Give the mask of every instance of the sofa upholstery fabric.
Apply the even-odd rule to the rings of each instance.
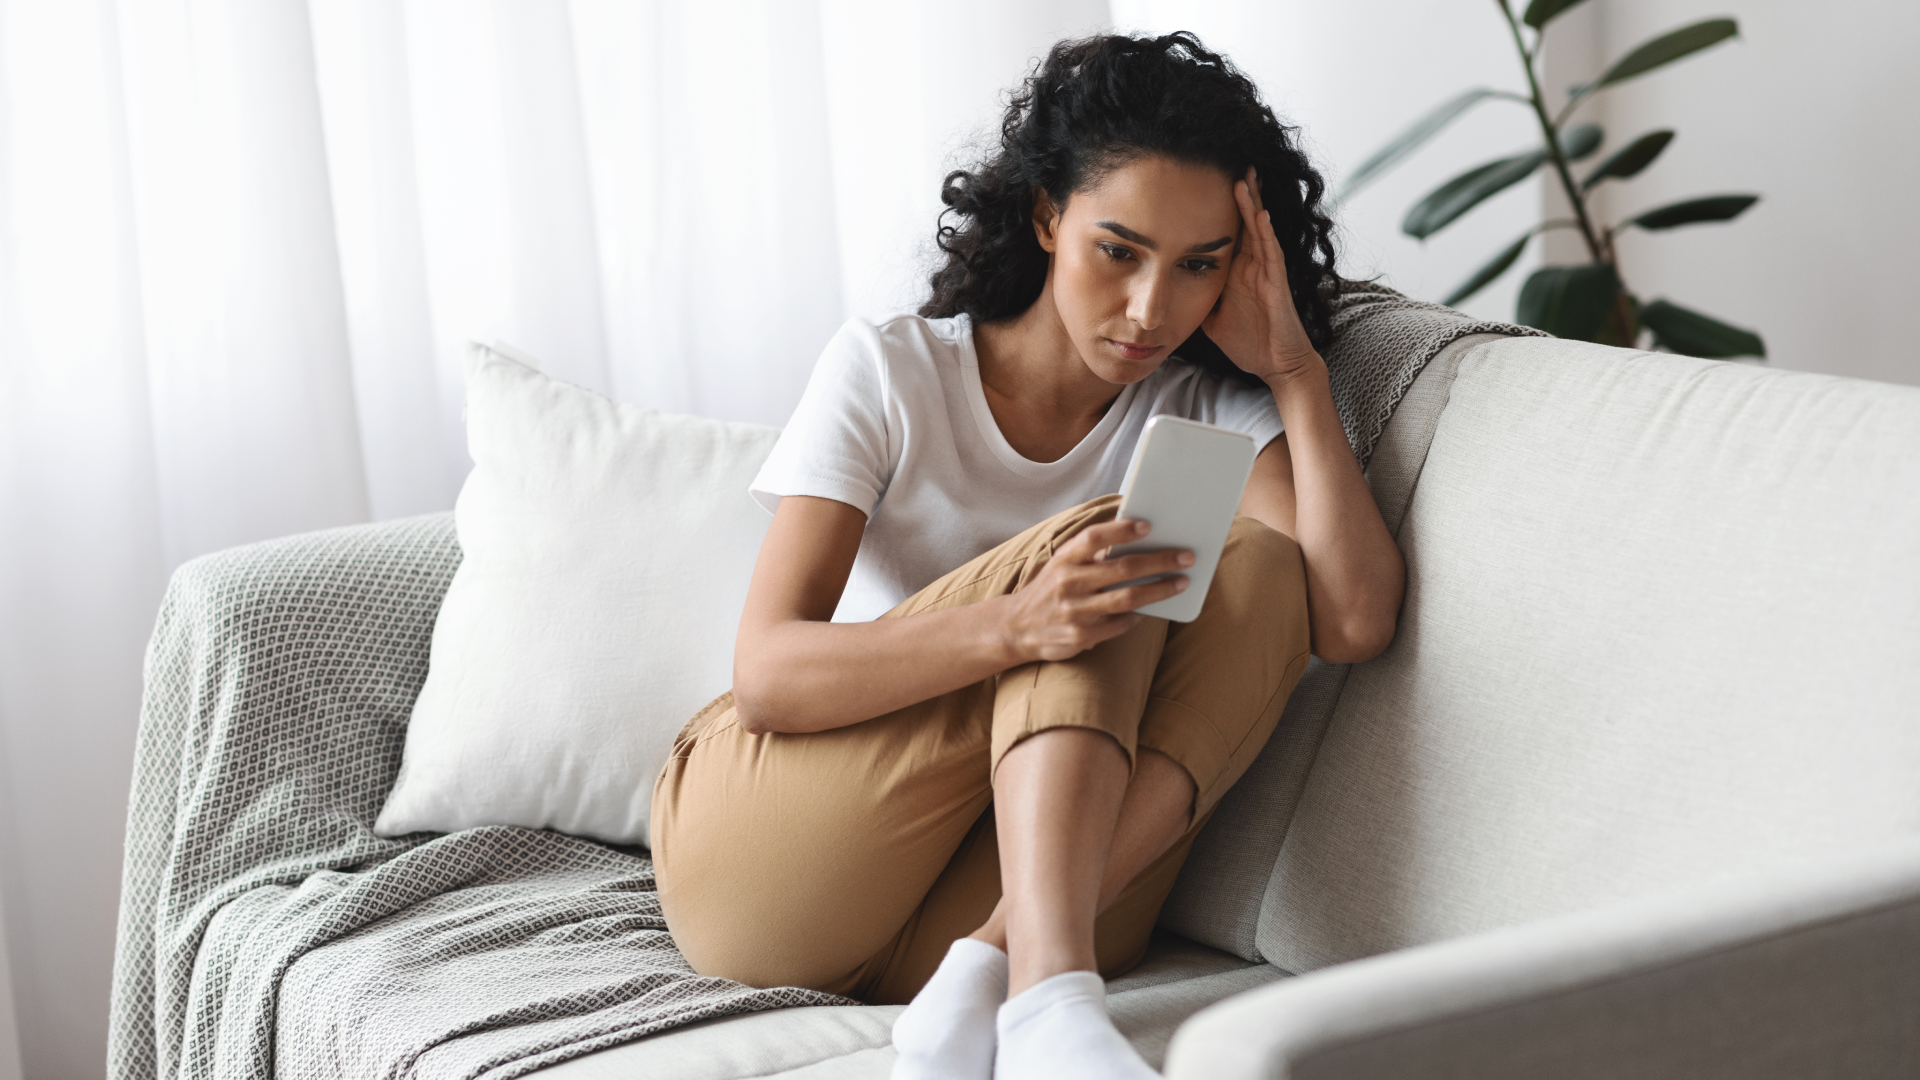
[[[886,1080],[892,1068],[891,1025],[904,1006],[849,1006],[771,1011],[698,1023],[551,1066],[536,1073],[538,1080],[743,1080],[750,1077],[781,1077],[790,1080]],[[1287,975],[1270,965],[1244,963],[1219,952],[1162,933],[1139,970],[1108,983],[1108,1008],[1116,1024],[1150,1063],[1159,1067],[1174,1031],[1193,1013],[1243,992],[1274,983]]]
[[[1255,962],[1263,958],[1255,941],[1262,903],[1278,852],[1347,675],[1346,667],[1312,661],[1260,756],[1216,808],[1213,818],[1197,838],[1160,918],[1160,926]],[[1375,373],[1365,394],[1349,390],[1342,416],[1389,530],[1398,530],[1461,358],[1477,346],[1527,332],[1519,327],[1473,322],[1454,311],[1411,301],[1387,291],[1355,291],[1342,297],[1336,321],[1339,340],[1329,352],[1329,368],[1352,384],[1367,382],[1365,357],[1402,354],[1406,362]]]
[[[1166,1064],[1170,1080],[1613,1080],[1803,1080],[1808,1077],[1891,1080],[1920,1074],[1920,838],[1860,849],[1838,857],[1784,867],[1330,967],[1214,1006],[1194,1017],[1175,1038]]]
[[[194,560],[174,576],[150,648],[129,823],[110,1041],[110,1071],[116,1080],[206,1077],[333,1077],[404,1069],[418,1076],[508,1078],[646,1034],[719,1015],[839,1000],[795,989],[757,990],[692,975],[667,936],[645,857],[556,833],[501,824],[444,835],[377,836],[371,828],[399,768],[408,715],[427,675],[428,633],[461,557],[448,514],[294,537]],[[1349,332],[1335,368],[1336,396],[1358,454],[1365,455],[1415,372],[1446,344],[1480,327],[1444,310],[1364,287],[1342,306]],[[1268,852],[1259,850],[1231,900],[1239,955]],[[528,965],[565,974],[525,979]]]
[[[1385,655],[1350,672],[1265,895],[1256,946],[1266,959],[1295,972],[1816,856],[1840,846],[1920,835],[1920,729],[1913,712],[1920,685],[1920,391],[1544,339],[1474,347],[1462,357],[1399,534],[1411,578],[1398,636]]]

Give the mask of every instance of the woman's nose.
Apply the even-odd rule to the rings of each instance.
[[[1156,329],[1164,319],[1165,295],[1165,285],[1157,275],[1145,274],[1140,277],[1131,292],[1127,313],[1129,320],[1143,329],[1150,331]]]

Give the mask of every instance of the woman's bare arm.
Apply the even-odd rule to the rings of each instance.
[[[1287,285],[1285,258],[1262,206],[1252,170],[1235,191],[1243,216],[1243,231],[1220,307],[1204,324],[1209,335],[1237,365],[1261,377],[1272,392],[1286,431],[1258,456],[1242,511],[1292,537],[1300,546],[1305,561],[1313,652],[1330,663],[1351,663],[1373,658],[1392,641],[1405,586],[1405,563],[1383,521],[1349,445],[1332,400],[1327,368],[1302,328]]]
[[[1139,522],[1116,522],[1090,527],[1060,549],[1038,577],[1018,593],[964,606],[866,623],[831,623],[854,563],[867,519],[853,506],[827,499],[792,495],[783,498],[759,554],[736,645],[734,698],[740,724],[751,732],[810,732],[848,726],[954,690],[1034,659],[1065,659],[1125,631],[1141,618],[1131,611],[1184,589],[1185,578],[1108,592],[1098,590],[1133,578],[1179,571],[1192,561],[1186,552],[1162,552],[1103,561],[1104,548],[1145,535]]]
[[[1378,655],[1392,641],[1404,592],[1404,562],[1381,518],[1335,417],[1332,425],[1338,436],[1337,454],[1322,445],[1326,440],[1291,439],[1283,433],[1258,456],[1240,510],[1300,543],[1306,568],[1313,653],[1329,663],[1357,663]],[[1299,417],[1285,419],[1291,434],[1306,426]],[[1308,478],[1305,492],[1296,488],[1296,467]],[[1327,412],[1333,411],[1328,393]]]

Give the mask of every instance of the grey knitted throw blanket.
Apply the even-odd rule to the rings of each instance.
[[[460,556],[450,514],[297,536],[207,556],[183,566],[170,583],[148,654],[129,822],[112,1007],[109,1069],[114,1080],[294,1080],[383,1077],[506,1078],[706,1017],[845,1000],[797,988],[758,989],[693,973],[668,935],[646,853],[512,826],[383,840],[370,831],[399,767],[408,715],[426,674],[431,625]],[[1335,395],[1356,454],[1365,462],[1395,406],[1421,368],[1445,345],[1470,333],[1532,333],[1408,300],[1378,286],[1352,285],[1340,298],[1329,362]]]

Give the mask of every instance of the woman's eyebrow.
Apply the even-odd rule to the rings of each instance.
[[[1130,242],[1138,244],[1150,250],[1157,250],[1156,242],[1139,233],[1113,221],[1102,221],[1094,223],[1096,227],[1107,230]],[[1204,253],[1213,251],[1232,243],[1233,237],[1223,237],[1217,240],[1195,245],[1188,249],[1188,253]]]
[[[1095,222],[1096,227],[1105,229],[1130,242],[1138,244],[1150,250],[1157,250],[1156,242],[1116,222],[1110,221]]]

